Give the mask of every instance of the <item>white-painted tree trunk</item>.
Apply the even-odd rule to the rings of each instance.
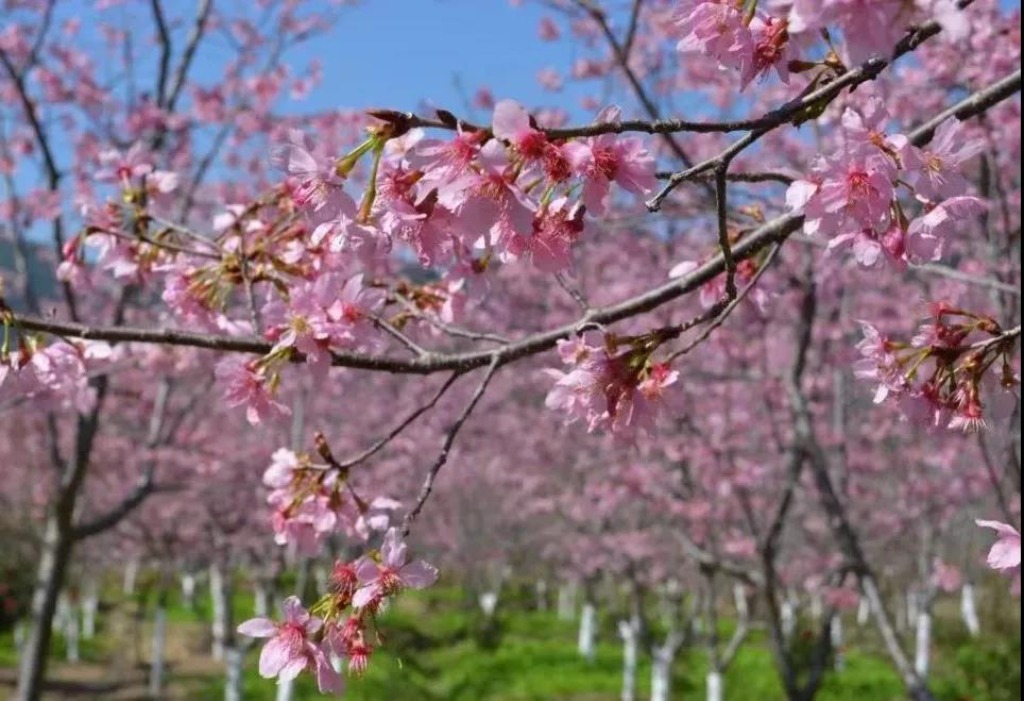
[[[907,626],[911,628],[915,626],[918,619],[919,607],[919,602],[917,593],[912,589],[908,589],[906,596],[906,616]]]
[[[72,613],[67,622],[65,628],[66,656],[67,662],[76,663],[80,661],[80,625],[78,617]]]
[[[639,627],[636,621],[620,621],[618,625],[619,635],[623,642],[623,673],[621,695],[621,701],[636,701],[637,672]]]
[[[126,564],[124,573],[122,590],[125,596],[132,596],[135,592],[139,567],[139,563],[137,559],[132,559]]]
[[[158,603],[154,615],[150,654],[150,666],[148,686],[150,699],[158,699],[162,697],[165,663],[166,635],[167,616],[166,609],[162,603]]]
[[[914,667],[917,674],[923,679],[927,679],[929,673],[932,621],[932,617],[930,612],[926,610],[918,611],[916,626],[915,651],[915,662]]]
[[[15,647],[20,659],[20,655],[26,638],[26,628],[23,620],[18,620],[15,624],[13,630],[13,639]]]
[[[594,604],[588,601],[584,603],[580,620],[578,639],[578,651],[581,656],[588,661],[593,661],[596,652],[597,614]]]
[[[65,609],[61,621],[65,644],[66,660],[72,663],[76,663],[80,661],[80,623],[77,608],[75,604],[65,599]]]
[[[706,686],[707,690],[706,697],[706,701],[724,701],[724,686],[722,674],[717,671],[710,671],[706,678]]]
[[[548,611],[548,586],[547,581],[543,579],[538,579],[535,585],[536,605],[537,611]]]
[[[859,600],[856,618],[857,626],[863,626],[868,622],[871,610],[869,601],[866,597],[862,595]]]
[[[830,624],[830,640],[833,651],[834,667],[835,671],[844,671],[846,664],[844,649],[844,635],[842,618],[837,612],[832,618]]]
[[[70,614],[69,610],[70,608],[68,599],[65,593],[62,592],[58,598],[54,615],[52,621],[52,626],[53,630],[63,633],[67,619]]]
[[[557,607],[557,616],[559,620],[566,621],[574,620],[576,615],[576,587],[575,583],[567,583],[561,585],[558,590]]]
[[[734,601],[738,618],[745,620],[749,617],[749,612],[746,588],[740,584],[736,584],[733,591],[734,597]]]
[[[212,655],[215,660],[223,660],[225,656],[225,641],[228,633],[227,626],[228,609],[231,601],[226,601],[227,593],[224,578],[224,574],[219,566],[215,565],[210,567],[210,579],[212,622]]]
[[[811,596],[810,603],[810,614],[811,618],[815,624],[820,623],[823,616],[823,601],[820,592],[815,591]]]
[[[966,627],[972,637],[977,637],[980,633],[980,623],[977,611],[976,602],[976,597],[974,585],[968,582],[963,585],[961,592],[961,612]]]
[[[650,701],[670,701],[671,695],[671,669],[674,656],[674,650],[666,650],[664,646],[658,646],[652,656],[651,679],[651,690]]]
[[[181,587],[183,604],[190,610],[195,609],[195,601],[197,582],[195,575],[191,573],[185,573],[181,579]]]
[[[258,582],[255,587],[254,598],[254,613],[256,617],[263,618],[270,617],[271,609],[271,594],[269,588],[265,586],[262,582]]]
[[[235,646],[230,646],[224,650],[224,657],[226,664],[225,701],[242,701],[243,695],[243,672],[244,654],[242,650]]]
[[[96,626],[99,603],[98,587],[95,580],[89,579],[84,588],[81,606],[82,624],[81,630],[83,639],[90,640],[94,638],[96,633]]]
[[[787,641],[791,639],[795,631],[796,621],[795,608],[793,602],[787,598],[782,601],[780,609],[781,628],[784,637]]]
[[[495,614],[499,599],[499,596],[497,592],[490,591],[482,593],[479,597],[479,605],[486,618],[492,618]]]

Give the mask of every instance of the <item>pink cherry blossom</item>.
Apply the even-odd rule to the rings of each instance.
[[[964,165],[984,149],[984,142],[979,139],[966,140],[962,123],[950,119],[939,126],[931,143],[922,150],[908,145],[900,153],[903,165],[907,172],[904,177],[915,189],[916,194],[923,199],[938,201],[962,195],[968,190],[963,171]]]
[[[386,597],[392,596],[404,588],[422,589],[432,585],[436,581],[438,573],[436,568],[422,560],[410,560],[406,546],[397,528],[390,528],[385,535],[380,551],[380,562],[365,557],[359,561],[356,569],[360,587],[353,598],[353,605],[357,608],[378,608]]]
[[[323,621],[309,614],[302,606],[298,598],[293,596],[286,599],[282,605],[284,620],[278,623],[266,618],[253,618],[238,626],[238,632],[249,637],[270,638],[261,651],[259,662],[259,674],[265,678],[277,678],[282,681],[292,680],[305,670],[316,673],[319,690],[323,693],[340,693],[343,689],[343,678],[333,669],[326,654],[316,641],[316,637],[323,627]]]
[[[229,406],[235,407],[245,405],[248,422],[254,425],[291,414],[290,409],[274,399],[274,393],[268,373],[256,362],[240,357],[231,356],[223,359],[216,367],[217,382],[223,387],[225,400]]]

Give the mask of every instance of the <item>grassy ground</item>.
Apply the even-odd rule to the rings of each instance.
[[[553,614],[509,608],[500,613],[496,627],[485,630],[477,613],[466,608],[457,590],[442,590],[407,596],[380,621],[386,647],[375,656],[365,678],[350,680],[346,698],[355,701],[617,701],[620,687],[621,649],[615,637],[612,617],[602,620],[597,657],[591,664],[578,657],[575,647],[576,624],[557,620]],[[122,701],[144,698],[149,627],[134,604],[123,602],[103,612],[99,639],[82,644],[83,663],[75,665],[56,663],[51,677],[58,682],[47,699]],[[964,640],[956,620],[942,620],[937,627],[934,665],[936,690],[943,701],[1018,701],[1020,697],[1019,622],[1011,623],[977,643]],[[222,667],[209,658],[208,603],[201,599],[192,611],[174,601],[169,611],[168,669],[169,683],[167,699],[197,701],[222,699]],[[851,624],[845,671],[830,674],[818,698],[822,701],[887,701],[901,698],[901,686],[868,631],[859,631]],[[761,634],[756,631],[726,674],[726,698],[730,701],[773,701],[782,697],[770,655]],[[683,649],[674,668],[674,699],[703,699],[706,659],[698,649]],[[244,698],[253,701],[274,701],[274,682],[260,679],[254,670],[258,646],[248,653]],[[0,697],[13,681],[14,650],[11,634],[0,635]],[[234,601],[238,620],[249,617],[253,598],[242,594]],[[296,700],[320,698],[307,678],[297,687]],[[639,670],[640,698],[646,697],[650,669],[645,659]],[[63,657],[63,641],[57,638],[52,649],[55,661]]]

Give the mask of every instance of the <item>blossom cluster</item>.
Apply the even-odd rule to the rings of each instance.
[[[301,553],[312,556],[318,554],[323,540],[332,534],[341,532],[358,541],[367,541],[373,533],[388,529],[392,513],[401,504],[393,499],[380,497],[367,501],[360,497],[348,481],[346,471],[328,464],[315,464],[308,455],[281,448],[273,454],[271,464],[263,475],[264,485],[270,490],[267,500],[273,511],[271,520],[277,544],[292,545]]]
[[[428,139],[423,128],[413,128],[408,114],[376,112],[363,143],[338,158],[297,130],[285,130],[271,152],[271,162],[287,176],[283,185],[249,204],[230,205],[213,220],[213,237],[162,224],[157,196],[177,183],[157,170],[141,148],[104,155],[103,178],[123,191],[119,202],[85,211],[86,229],[65,250],[62,278],[84,285],[82,242],[99,247],[99,265],[122,277],[143,278],[155,273],[165,276],[164,302],[179,319],[232,335],[257,333],[274,344],[271,351],[257,361],[224,360],[216,373],[230,406],[244,406],[251,424],[288,413],[276,398],[283,365],[299,358],[320,376],[330,366],[332,351],[372,351],[388,321],[379,316],[385,304],[404,304],[399,318],[417,317],[449,324],[461,309],[468,286],[497,262],[525,261],[544,272],[559,273],[571,268],[575,247],[586,235],[589,216],[603,214],[613,202],[613,185],[639,198],[654,186],[654,162],[639,138],[608,134],[576,139],[550,138],[519,103],[498,101],[489,129],[455,123],[451,139]],[[397,244],[441,277],[427,284],[388,288],[375,278],[404,257]],[[241,298],[250,309],[246,321],[230,317],[227,309]],[[619,112],[611,107],[600,114],[599,121],[618,120]],[[366,181],[357,202],[351,182]]]
[[[250,637],[269,638],[259,656],[259,673],[265,678],[277,678],[282,681],[294,679],[304,671],[315,674],[320,692],[339,693],[343,688],[343,678],[331,659],[344,660],[350,673],[361,674],[367,668],[376,641],[373,634],[376,618],[398,594],[407,589],[422,589],[434,584],[438,575],[437,569],[424,561],[411,559],[407,547],[397,529],[391,527],[385,535],[380,549],[352,562],[336,562],[330,577],[329,591],[307,611],[297,597],[290,597],[283,602],[283,620],[279,622],[264,618],[254,618],[241,624],[237,631]]]
[[[1017,336],[1005,332],[994,319],[963,310],[942,302],[930,304],[928,318],[909,342],[892,340],[869,322],[861,322],[864,338],[857,346],[862,356],[855,369],[857,376],[876,382],[875,403],[890,401],[898,405],[904,416],[923,425],[973,431],[985,426],[986,418],[1004,419],[1011,415],[1016,402],[1020,381],[1012,366],[1012,354]]]
[[[931,144],[925,149],[915,148],[903,134],[887,134],[884,127],[889,118],[880,99],[873,99],[860,111],[848,108],[842,116],[842,145],[831,155],[817,157],[810,178],[793,182],[786,196],[790,208],[805,215],[804,231],[810,235],[821,233],[829,237],[828,248],[849,247],[860,265],[871,268],[886,260],[899,269],[941,259],[945,239],[954,233],[958,224],[984,211],[984,201],[965,194],[968,190],[962,167],[983,148],[980,141],[967,139],[959,122],[953,119],[940,125]],[[899,198],[901,187],[907,191],[909,201]]]
[[[848,63],[860,63],[874,56],[886,57],[903,33],[923,20],[936,19],[951,39],[963,39],[969,31],[968,21],[953,0],[917,0],[909,3],[904,0],[795,0],[789,3],[760,3],[756,0],[683,0],[677,13],[676,30],[680,37],[676,48],[682,53],[699,53],[715,59],[722,67],[740,71],[741,89],[774,70],[783,83],[788,83],[791,70],[806,70],[817,65],[832,66],[845,59]],[[824,35],[828,41],[828,55],[822,62],[812,62],[796,59],[796,47],[807,47],[817,35]],[[837,54],[829,33],[829,29],[838,30],[844,42],[842,56]],[[778,12],[774,13],[764,9],[763,4]]]
[[[2,327],[3,340],[0,346],[0,384],[6,395],[27,398],[56,408],[88,413],[96,402],[96,391],[90,382],[90,372],[106,366],[115,359],[116,351],[108,343],[82,340],[68,341],[60,340],[45,345],[37,335],[18,334],[17,347],[12,351],[12,327],[0,298],[0,323]]]
[[[651,352],[660,342],[649,337],[638,339],[618,339],[606,337],[604,346],[591,345],[583,339],[559,342],[558,351],[563,363],[571,367],[568,373],[551,368],[545,372],[556,381],[546,398],[546,407],[565,413],[568,423],[583,419],[591,431],[601,428],[626,437],[636,430],[652,429],[665,389],[677,382],[679,373],[666,364],[651,361]],[[625,342],[627,349],[620,351],[619,346]]]

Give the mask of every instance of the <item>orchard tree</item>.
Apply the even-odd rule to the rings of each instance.
[[[860,590],[911,699],[930,700],[926,670],[904,647],[882,585],[873,490],[885,490],[885,506],[926,534],[925,563],[956,509],[970,509],[999,535],[987,563],[1019,578],[1019,439],[1020,77],[1019,15],[994,0],[636,0],[627,4],[550,0],[539,38],[580,43],[579,60],[567,70],[547,69],[539,78],[554,93],[568,79],[600,85],[582,106],[594,119],[574,121],[566,110],[477,95],[491,118],[386,110],[275,120],[271,107],[281,90],[303,80],[280,68],[280,52],[325,24],[295,2],[265,3],[272,29],[245,17],[220,16],[202,2],[193,21],[170,21],[159,1],[149,4],[159,60],[153,92],[105,90],[89,56],[48,39],[49,31],[77,32],[54,16],[54,3],[18,3],[0,42],[12,131],[5,137],[9,220],[21,262],[0,303],[7,339],[0,374],[4,396],[41,434],[33,460],[49,459],[62,475],[51,495],[20,699],[37,699],[55,601],[72,545],[99,524],[115,523],[154,489],[151,467],[123,503],[87,517],[76,510],[98,438],[126,422],[100,420],[121,411],[157,426],[142,451],[175,443],[160,385],[139,385],[138,373],[186,388],[214,376],[220,404],[256,428],[203,437],[216,465],[258,430],[261,445],[313,394],[303,447],[266,449],[269,520],[277,543],[313,554],[338,534],[376,547],[339,558],[318,601],[285,600],[281,622],[262,617],[241,624],[240,633],[267,639],[259,672],[286,680],[307,671],[326,693],[342,687],[332,654],[358,675],[371,661],[377,616],[393,596],[432,584],[439,573],[410,552],[405,539],[431,525],[429,503],[451,458],[453,480],[500,485],[501,471],[523,466],[523,495],[594,465],[578,498],[554,502],[612,574],[627,582],[639,563],[660,563],[651,577],[665,581],[688,561],[708,589],[706,615],[713,625],[715,584],[725,575],[756,588],[765,600],[776,663],[788,699],[811,699],[820,685],[835,615]],[[813,568],[826,573],[812,587],[826,602],[813,669],[797,670],[785,641],[784,591]],[[50,223],[60,285],[57,312],[48,314],[28,275],[28,242],[43,220]],[[225,88],[185,87],[198,45],[213,27],[226,32],[239,56],[224,67]],[[953,473],[975,484],[983,457],[988,498],[920,489]],[[73,125],[70,164],[62,163],[47,128],[57,118]],[[108,44],[130,59],[139,35],[131,27],[106,30]],[[44,185],[25,197],[17,167],[41,161]],[[638,494],[670,510],[655,523],[629,503]],[[229,145],[227,181],[214,187],[210,163]],[[73,173],[78,216],[68,215],[64,173]],[[135,393],[121,405],[116,398],[122,376]],[[911,563],[921,553],[906,539],[897,544]],[[715,675],[725,661],[711,639]],[[210,487],[215,504],[232,497]]]

